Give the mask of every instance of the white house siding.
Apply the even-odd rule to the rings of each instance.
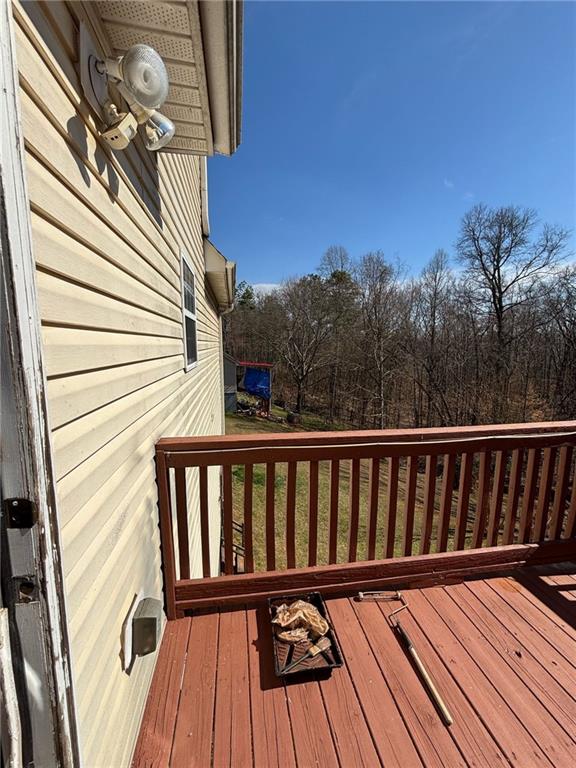
[[[155,660],[154,654],[138,660],[129,676],[122,671],[120,652],[122,625],[136,593],[161,597],[162,590],[153,445],[160,436],[221,433],[223,429],[221,323],[204,285],[199,158],[181,155],[151,155],[139,145],[115,156],[104,147],[82,96],[79,80],[77,43],[80,8],[73,2],[14,4],[27,168],[49,402],[76,696],[83,764],[91,768],[114,768],[129,764]],[[199,363],[195,369],[185,374],[180,289],[180,248],[188,252],[196,271]],[[219,520],[219,475],[214,469],[210,480],[214,568],[218,558]],[[193,575],[201,575],[198,517],[192,508],[190,518]]]

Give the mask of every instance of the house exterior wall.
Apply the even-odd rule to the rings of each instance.
[[[111,154],[101,141],[80,89],[78,59],[79,3],[31,3],[13,4],[32,225],[58,503],[74,683],[83,764],[91,768],[119,768],[129,763],[155,662],[155,653],[136,660],[129,676],[121,668],[121,628],[136,595],[162,597],[162,585],[153,445],[160,436],[222,433],[223,418],[221,323],[205,285],[201,219],[200,158],[182,155],[153,155],[134,143],[125,153]],[[182,248],[187,252],[195,268],[199,361],[187,374],[184,369],[180,274]],[[216,469],[209,478],[214,571],[218,570],[220,480]],[[189,513],[192,575],[201,575],[198,517],[193,506]]]

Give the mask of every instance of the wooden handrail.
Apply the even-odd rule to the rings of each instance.
[[[243,522],[245,542],[242,571],[274,571],[281,566],[291,570],[323,564],[335,566],[388,558],[508,545],[534,543],[571,538],[576,531],[576,421],[548,423],[501,425],[432,429],[163,438],[156,445],[163,564],[169,617],[176,616],[178,585],[185,582],[188,604],[193,564],[200,562],[203,579],[220,572],[232,579],[239,565],[233,521]],[[209,532],[214,514],[222,515],[223,557],[220,565],[210,561],[211,544]],[[193,558],[189,550],[191,529],[199,532],[200,550]],[[220,467],[221,488],[209,484],[209,467]]]
[[[360,459],[435,455],[456,454],[471,452],[512,450],[519,447],[560,447],[573,445],[576,438],[576,431],[545,434],[531,433],[491,437],[480,437],[420,442],[378,442],[341,444],[335,445],[327,444],[307,446],[291,445],[287,446],[258,444],[261,441],[254,441],[255,445],[246,445],[241,448],[228,448],[226,444],[210,450],[203,448],[174,451],[163,451],[168,467],[174,467],[243,465],[247,463],[258,464],[271,462],[280,463],[295,461],[314,461],[342,459]]]
[[[344,445],[370,443],[399,442],[418,442],[473,438],[485,438],[512,435],[527,435],[564,432],[570,433],[576,432],[576,420],[556,422],[524,423],[413,429],[341,431],[335,432],[303,432],[232,435],[167,437],[157,440],[156,448],[165,452],[216,450],[262,446],[260,447],[285,446]]]

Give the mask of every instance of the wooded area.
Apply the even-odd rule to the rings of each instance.
[[[354,261],[342,246],[331,246],[324,255],[316,273],[290,279],[269,294],[258,294],[246,282],[239,285],[235,311],[226,319],[225,349],[236,358],[274,362],[274,398],[297,411],[307,409],[323,415],[329,423],[337,421],[362,428],[420,427],[576,418],[576,266],[568,249],[569,232],[561,227],[540,223],[535,210],[510,207],[492,209],[478,204],[463,217],[453,261],[443,249],[436,252],[418,278],[407,278],[404,269],[377,249]]]

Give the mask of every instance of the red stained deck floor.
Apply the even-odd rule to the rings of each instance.
[[[334,670],[330,678],[285,684],[274,676],[269,624],[265,607],[204,613],[170,623],[166,629],[134,757],[133,766],[209,767],[326,768],[435,766],[439,768],[466,766],[569,767],[576,766],[576,564],[564,564],[516,571],[510,575],[471,580],[448,586],[404,590],[411,609],[401,619],[453,715],[454,724],[445,728],[384,616],[398,604],[355,601],[352,597],[329,598],[326,603],[345,658],[345,667]]]

